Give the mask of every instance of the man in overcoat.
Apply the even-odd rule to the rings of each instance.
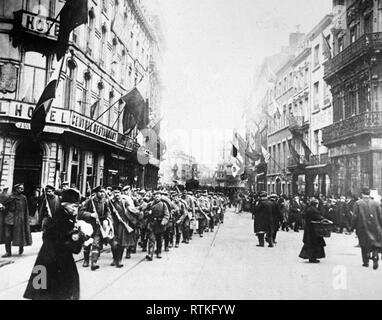
[[[76,229],[76,217],[78,212],[79,202],[81,197],[79,191],[74,189],[67,189],[61,193],[61,204],[59,209],[53,214],[52,218],[47,223],[43,232],[43,244],[39,252],[23,298],[34,300],[78,300],[80,297],[80,285],[78,271],[72,254],[80,253],[85,237],[81,231]]]
[[[167,205],[161,198],[161,192],[157,190],[154,194],[154,200],[149,204],[148,209],[150,212],[148,216],[148,227],[147,227],[149,234],[148,238],[149,242],[148,254],[145,258],[150,261],[153,259],[154,248],[155,243],[156,245],[156,254],[158,259],[163,258],[161,257],[163,236],[168,222],[170,218],[169,210]]]
[[[2,243],[5,243],[6,254],[1,257],[11,257],[12,255],[11,246],[18,246],[20,256],[23,252],[25,246],[32,246],[32,238],[30,229],[28,203],[27,198],[23,195],[24,189],[24,184],[18,184],[14,186],[14,191],[11,196],[6,199],[3,204],[5,208],[0,214],[4,214],[3,225],[3,230],[4,238]]]
[[[373,261],[373,269],[378,269],[378,254],[382,249],[382,222],[381,209],[378,203],[370,198],[370,188],[363,188],[361,192],[361,199],[354,204],[354,216],[352,226],[356,231],[361,249],[364,268],[369,266],[370,253]]]
[[[265,236],[270,248],[274,246],[273,241],[274,225],[272,213],[273,209],[273,203],[269,200],[265,191],[260,193],[260,199],[254,210],[254,231],[258,238],[259,242],[258,247],[264,247],[265,243]]]

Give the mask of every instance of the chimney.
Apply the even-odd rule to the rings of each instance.
[[[297,25],[296,28],[296,32],[290,33],[289,38],[289,47],[293,49],[297,48],[301,40],[305,35],[304,33],[300,32],[299,27],[300,29],[300,25]]]

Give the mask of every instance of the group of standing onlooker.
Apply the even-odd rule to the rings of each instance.
[[[298,233],[300,229],[304,230],[303,241],[304,245],[298,257],[309,260],[310,263],[318,263],[320,259],[325,258],[324,248],[326,244],[322,235],[317,233],[314,223],[331,224],[333,232],[352,234],[355,229],[362,252],[363,266],[369,267],[369,260],[373,260],[373,268],[378,269],[379,255],[382,251],[382,203],[378,203],[370,197],[370,189],[362,187],[360,199],[341,196],[338,200],[333,197],[327,199],[323,196],[306,198],[298,196],[293,197],[279,196],[273,194],[268,197],[265,191],[253,196],[252,214],[254,221],[254,230],[259,240],[258,247],[264,247],[264,240],[268,241],[268,247],[273,247],[276,243],[276,234],[280,228],[287,232],[291,229]]]

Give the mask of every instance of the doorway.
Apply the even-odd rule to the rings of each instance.
[[[28,198],[32,195],[33,191],[37,186],[41,184],[42,164],[43,150],[40,144],[29,139],[22,141],[16,150],[15,164],[14,175],[14,185],[20,183],[24,183],[24,189],[25,187],[24,195]]]

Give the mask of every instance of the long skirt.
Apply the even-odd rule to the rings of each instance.
[[[299,255],[300,258],[305,259],[313,260],[318,259],[326,258],[324,248],[323,246],[315,246],[304,244],[304,245]]]

